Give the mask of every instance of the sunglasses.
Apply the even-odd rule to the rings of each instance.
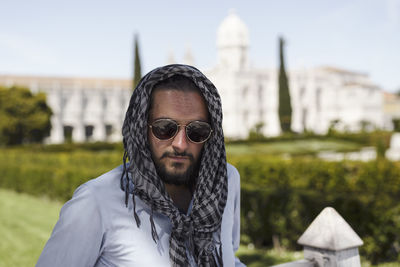
[[[152,134],[157,138],[161,140],[168,140],[174,138],[178,132],[181,126],[185,127],[185,132],[188,140],[194,143],[204,143],[210,138],[212,131],[210,124],[206,122],[200,121],[193,121],[185,125],[183,124],[179,124],[175,121],[171,119],[165,119],[160,119],[156,120],[149,125],[152,131]]]

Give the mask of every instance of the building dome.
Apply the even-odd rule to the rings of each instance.
[[[246,47],[249,45],[249,36],[247,27],[242,20],[238,17],[234,11],[230,11],[229,15],[223,20],[218,29],[217,34],[217,46],[218,48],[235,46]]]

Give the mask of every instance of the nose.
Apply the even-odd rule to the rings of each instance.
[[[173,147],[175,151],[180,153],[186,151],[186,150],[188,146],[188,142],[185,131],[186,131],[185,128],[186,127],[180,126],[178,132],[174,138],[172,142],[172,147]]]

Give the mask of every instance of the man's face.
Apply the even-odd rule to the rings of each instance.
[[[174,138],[167,140],[160,140],[153,135],[150,128],[148,128],[148,138],[153,160],[159,175],[165,183],[179,185],[192,183],[198,171],[202,149],[204,144],[196,144],[188,140],[185,132],[185,128],[181,126],[178,132]],[[196,92],[185,92],[174,90],[156,90],[152,96],[152,107],[149,113],[149,124],[158,119],[165,118],[171,119],[182,125],[186,125],[191,122],[197,120],[204,121],[208,121],[208,114],[207,107],[200,93]]]

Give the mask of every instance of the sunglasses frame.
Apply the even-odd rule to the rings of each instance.
[[[204,143],[209,140],[213,132],[213,129],[212,129],[210,124],[207,122],[199,120],[195,120],[190,122],[186,124],[180,124],[175,121],[175,120],[167,118],[161,118],[154,121],[150,124],[149,122],[148,125],[151,130],[152,135],[159,140],[164,141],[168,141],[176,137],[176,136],[180,130],[180,129],[183,125],[185,132],[186,138],[191,142],[196,144],[200,144]],[[204,141],[198,142],[193,141],[188,135],[186,127],[192,123],[194,122],[199,122],[208,124],[210,127],[210,132],[208,136]],[[156,136],[153,131],[153,126],[152,124],[158,121],[162,121],[160,120],[164,121],[166,120],[171,122],[177,125],[177,129],[174,134],[174,135],[167,139],[161,139]]]

